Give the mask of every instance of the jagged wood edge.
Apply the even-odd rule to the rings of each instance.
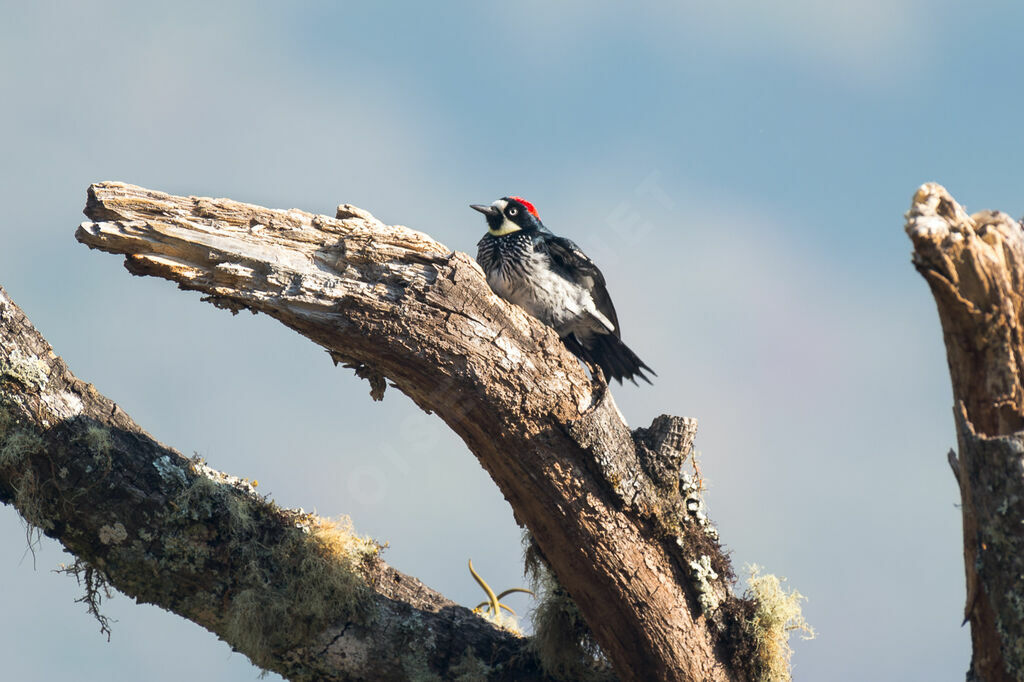
[[[727,581],[697,581],[691,563],[706,553],[722,578],[732,575],[728,560],[706,534],[689,532],[678,484],[660,485],[648,475],[637,435],[628,431],[603,383],[595,386],[549,328],[491,294],[475,261],[405,227],[385,225],[364,211],[344,204],[333,219],[296,210],[278,211],[222,199],[179,197],[120,183],[101,183],[90,187],[86,213],[93,221],[81,225],[75,236],[92,248],[126,255],[125,266],[134,274],[160,276],[204,293],[216,306],[266,313],[327,349],[333,356],[372,378],[378,398],[384,376],[425,410],[437,413],[466,442],[510,502],[518,522],[528,527],[562,585],[575,599],[600,644],[624,679],[743,680],[747,673],[737,662],[738,638],[721,612],[709,620],[701,611],[702,593],[713,592],[712,604],[730,604]],[[648,451],[662,451],[657,442]]]
[[[913,244],[913,265],[929,284],[938,309],[952,384],[959,456],[950,452],[949,459],[961,493],[967,595],[964,621],[971,621],[972,658],[966,679],[997,682],[1024,679],[1024,586],[1018,577],[1024,574],[1024,397],[1024,230],[1019,222],[999,211],[983,211],[969,216],[944,187],[929,182],[917,189],[906,217],[905,229]]]

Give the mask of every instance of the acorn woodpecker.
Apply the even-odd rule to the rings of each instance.
[[[556,331],[569,350],[585,361],[601,368],[606,377],[636,382],[635,376],[651,383],[643,370],[656,374],[621,341],[618,320],[601,272],[574,242],[553,234],[543,225],[533,204],[520,197],[510,196],[497,200],[489,206],[475,205],[470,206],[485,215],[489,230],[478,244],[478,260],[493,291],[505,300],[518,305]]]

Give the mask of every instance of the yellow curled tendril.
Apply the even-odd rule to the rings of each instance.
[[[514,610],[499,601],[501,599],[510,594],[517,592],[527,593],[534,597],[533,592],[527,589],[521,588],[512,588],[504,591],[497,595],[484,579],[474,570],[471,558],[468,563],[470,573],[487,595],[488,599],[480,603],[473,609],[474,613],[480,613],[482,609],[486,606],[486,610],[490,615],[495,616],[499,615],[500,609],[504,609],[510,613],[516,615]]]

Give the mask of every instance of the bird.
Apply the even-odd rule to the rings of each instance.
[[[645,371],[657,376],[622,340],[617,316],[602,273],[590,258],[572,240],[557,236],[545,227],[532,203],[518,196],[505,196],[488,205],[471,204],[471,208],[485,215],[488,231],[479,242],[477,259],[493,292],[503,299],[519,306],[557,332],[566,347],[585,362],[600,368],[605,376],[622,384],[624,378],[636,383],[636,377],[652,384]]]

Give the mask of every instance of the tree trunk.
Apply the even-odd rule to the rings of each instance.
[[[986,211],[968,216],[943,187],[929,182],[916,192],[905,226],[914,246],[913,262],[932,290],[939,311],[953,388],[959,457],[951,451],[948,456],[961,491],[967,592],[965,619],[971,622],[973,654],[967,680],[1008,681],[1024,679],[1024,430],[1024,228],[1004,213]]]
[[[732,570],[691,482],[679,474],[695,430],[695,421],[666,416],[632,432],[624,423],[604,382],[592,382],[551,329],[491,293],[476,262],[408,228],[384,225],[363,210],[343,204],[335,218],[263,208],[222,199],[176,197],[120,183],[92,185],[78,239],[91,247],[123,255],[132,274],[162,276],[224,308],[266,313],[311,339],[370,382],[372,397],[381,399],[388,381],[459,434],[502,490],[520,524],[528,527],[543,559],[576,604],[619,677],[628,680],[747,680],[763,670],[749,618],[757,604],[731,595]],[[23,431],[34,439],[26,457],[0,460],[0,499],[14,502],[25,517],[99,569],[119,589],[175,611],[209,628],[260,664],[294,679],[402,679],[413,676],[411,664],[446,678],[485,669],[490,680],[539,676],[533,647],[475,617],[382,563],[366,541],[258,499],[244,484],[161,448],[109,402],[73,378],[39,337],[23,350],[16,343],[0,348],[10,367],[36,367],[45,382],[7,372],[8,442]],[[366,673],[385,652],[411,647],[414,659]],[[331,596],[329,613],[313,612],[303,593]],[[18,312],[12,330],[31,329]],[[92,511],[79,519],[71,504]],[[102,466],[81,463],[100,456]]]

